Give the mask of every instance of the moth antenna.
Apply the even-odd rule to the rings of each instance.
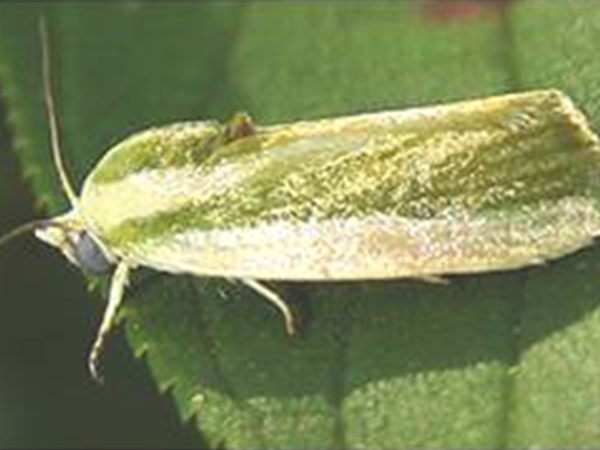
[[[2,247],[10,241],[17,237],[32,231],[51,226],[61,226],[54,222],[50,219],[41,219],[37,220],[34,220],[21,225],[8,232],[0,237],[0,248]]]
[[[58,119],[55,106],[52,89],[51,68],[48,33],[45,18],[41,15],[39,24],[40,36],[42,47],[42,59],[44,102],[49,123],[52,152],[54,165],[58,173],[62,188],[73,208],[77,207],[79,202],[65,169],[62,155]]]

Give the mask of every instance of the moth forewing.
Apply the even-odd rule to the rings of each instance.
[[[258,128],[255,134],[208,149],[201,145],[167,147],[166,142],[192,142],[205,132],[194,123],[159,128],[135,136],[112,151],[97,165],[84,185],[81,203],[88,224],[117,257],[174,273],[261,279],[300,280],[329,280],[428,276],[517,268],[560,256],[588,244],[600,229],[598,206],[600,159],[598,140],[570,100],[559,91],[540,91],[396,112],[386,112]],[[127,171],[121,163],[127,154],[143,153],[147,166]],[[176,164],[161,164],[165,147],[175,154]]]

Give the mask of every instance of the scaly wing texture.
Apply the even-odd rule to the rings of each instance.
[[[597,206],[600,159],[597,139],[568,98],[556,91],[542,91],[426,108],[265,127],[257,135],[211,149],[193,145],[200,126],[194,123],[156,129],[134,136],[107,155],[87,181],[82,198],[84,214],[99,237],[118,255],[152,267],[175,272],[282,279],[338,279],[379,278],[482,271],[519,267],[562,255],[586,245],[600,229],[600,217]],[[138,152],[145,151],[146,168],[123,169],[122,160],[126,152]]]

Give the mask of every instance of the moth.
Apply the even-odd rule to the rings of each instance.
[[[247,115],[240,115],[225,124],[210,120],[176,123],[139,132],[110,149],[92,169],[77,195],[64,167],[52,94],[46,30],[42,25],[44,88],[54,163],[72,210],[60,216],[23,224],[0,240],[2,244],[22,233],[34,231],[39,239],[59,249],[70,262],[95,275],[113,272],[107,306],[88,360],[91,373],[98,377],[98,361],[106,337],[115,322],[130,272],[140,265],[166,272],[238,280],[260,293],[282,312],[288,332],[294,331],[294,317],[283,299],[262,282],[266,280],[356,280],[407,277],[421,278],[514,269],[560,257],[588,245],[600,231],[600,143],[586,119],[567,96],[558,90],[533,91],[441,105],[257,127]]]

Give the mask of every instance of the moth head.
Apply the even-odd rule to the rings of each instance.
[[[23,224],[0,238],[0,247],[17,236],[33,231],[36,237],[46,243],[60,250],[67,259],[86,273],[96,275],[106,274],[111,269],[115,259],[110,253],[94,236],[85,226],[82,220],[76,217],[73,212],[56,218],[37,220]]]
[[[114,258],[108,251],[94,236],[86,227],[84,223],[76,218],[71,213],[51,220],[44,226],[37,227],[34,231],[37,238],[50,245],[60,250],[67,259],[86,273],[94,275],[101,275],[110,271],[113,264]]]

